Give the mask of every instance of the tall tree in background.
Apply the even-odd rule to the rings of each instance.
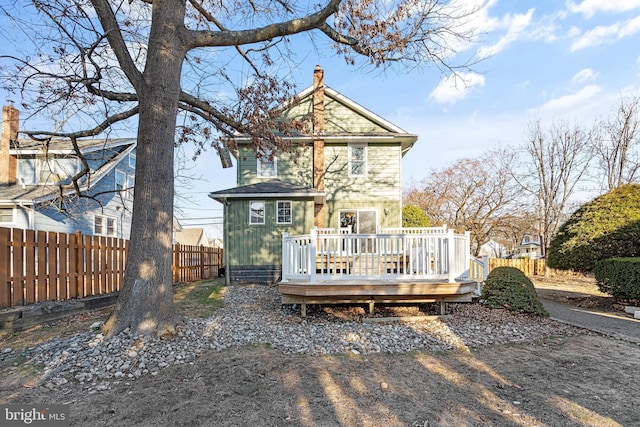
[[[470,231],[474,256],[479,253],[481,245],[490,240],[493,233],[503,225],[501,221],[513,207],[518,195],[516,184],[500,160],[508,153],[497,150],[493,150],[476,159],[461,159],[449,167],[434,171],[417,186],[409,190],[404,200],[423,209],[429,218],[436,223],[463,230]]]
[[[304,41],[302,34],[310,38],[298,47],[307,54],[314,35],[353,65],[358,57],[366,58],[363,65],[374,68],[395,64],[434,64],[442,70],[450,70],[455,57],[475,36],[471,21],[476,10],[463,7],[462,3],[437,0],[329,0],[313,3],[284,0],[228,1],[192,0],[30,0],[31,9],[25,7],[26,0],[0,10],[15,19],[13,28],[0,28],[9,43],[15,40],[15,54],[2,56],[16,66],[10,73],[3,65],[5,83],[15,83],[23,98],[21,108],[34,113],[66,118],[64,124],[52,131],[32,132],[37,137],[60,136],[74,138],[97,135],[137,116],[137,161],[131,238],[123,287],[114,311],[104,328],[110,335],[129,327],[132,333],[173,334],[179,321],[173,304],[171,258],[174,185],[174,144],[192,141],[203,148],[210,143],[219,150],[226,148],[220,137],[238,132],[251,136],[258,154],[290,149],[285,140],[275,137],[271,131],[304,130],[305,122],[280,121],[277,107],[294,93],[282,66],[296,67],[293,40]],[[176,131],[176,117],[182,112],[187,123]],[[25,35],[24,40],[14,39],[17,33]],[[31,49],[24,48],[31,41]]]
[[[572,126],[564,122],[555,122],[546,130],[538,119],[528,125],[527,138],[522,150],[522,164],[518,170],[512,170],[523,191],[531,196],[537,208],[539,227],[539,232],[543,239],[546,253],[550,238],[554,235],[567,214],[566,210],[569,206],[571,197],[584,177],[589,165],[594,135],[593,131],[584,129],[577,125]]]
[[[593,141],[594,158],[598,161],[604,183],[604,191],[614,190],[622,185],[635,182],[638,178],[640,167],[640,96],[631,96],[621,100],[615,115],[603,121],[600,127],[600,134]]]

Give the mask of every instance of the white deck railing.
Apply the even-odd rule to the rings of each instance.
[[[313,229],[309,235],[293,236],[284,233],[282,245],[282,281],[303,280],[313,283],[320,281],[374,280],[379,279],[391,280],[412,279],[440,280],[451,283],[461,280],[471,280],[479,282],[486,276],[485,262],[480,264],[470,256],[470,233],[455,234],[453,230],[442,227],[426,228],[380,229],[377,234],[350,234],[343,229]]]

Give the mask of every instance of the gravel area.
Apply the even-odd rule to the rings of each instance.
[[[285,353],[326,354],[346,353],[363,354],[384,352],[395,353],[419,350],[437,351],[462,350],[495,344],[534,342],[550,336],[564,336],[584,333],[584,330],[548,319],[515,314],[502,310],[489,310],[478,304],[447,304],[447,317],[433,318],[424,306],[376,308],[378,318],[376,322],[362,322],[366,311],[361,307],[327,306],[310,306],[306,319],[300,316],[299,308],[281,305],[277,286],[232,286],[227,289],[224,299],[225,306],[215,312],[212,317],[201,319],[186,319],[177,336],[169,340],[153,337],[133,336],[126,331],[108,340],[99,332],[101,324],[97,321],[89,331],[65,338],[56,338],[38,346],[17,350],[5,348],[0,351],[0,363],[24,363],[44,366],[43,384],[52,389],[73,379],[95,390],[110,388],[112,382],[131,381],[146,375],[154,375],[167,366],[179,364],[193,364],[200,353],[209,350],[219,351],[227,348],[248,345],[268,345]],[[379,317],[392,315],[411,315],[411,317],[389,321]]]

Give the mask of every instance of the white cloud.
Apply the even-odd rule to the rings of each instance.
[[[594,81],[597,77],[597,73],[595,72],[590,68],[585,68],[580,71],[573,76],[572,81],[575,84],[582,84],[590,81]]]
[[[571,1],[567,3],[568,10],[574,13],[581,13],[588,18],[599,12],[611,12],[615,13],[624,12],[640,8],[640,0],[585,0],[578,3]]]
[[[495,55],[503,50],[512,43],[521,38],[525,30],[529,27],[532,20],[534,9],[529,9],[526,14],[509,14],[505,15],[498,26],[501,28],[507,28],[507,33],[494,44],[490,46],[483,47],[478,50],[478,55],[480,58],[484,58]]]
[[[452,74],[440,81],[437,87],[433,90],[429,96],[429,99],[433,99],[437,104],[451,105],[463,99],[476,87],[483,87],[485,83],[485,79],[482,75],[472,72],[467,73],[462,73]]]
[[[618,22],[609,26],[597,26],[591,30],[586,32],[574,40],[571,46],[571,51],[576,51],[584,48],[601,45],[607,43],[612,43],[616,41],[633,35],[640,32],[640,16],[624,22]]]
[[[582,107],[591,99],[601,92],[602,92],[602,88],[598,85],[588,85],[575,93],[567,95],[548,101],[539,108],[540,112],[551,113],[565,113]]]

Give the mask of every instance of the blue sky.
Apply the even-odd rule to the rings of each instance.
[[[403,182],[405,187],[424,178],[431,169],[449,166],[458,159],[475,156],[497,145],[518,146],[523,142],[527,125],[538,117],[544,125],[558,119],[592,126],[595,120],[611,114],[624,96],[640,92],[640,0],[529,1],[523,0],[490,0],[477,17],[477,24],[484,34],[468,49],[486,58],[460,81],[443,74],[433,67],[408,73],[365,74],[345,65],[342,59],[314,53],[308,56],[294,78],[299,88],[303,89],[311,84],[313,66],[317,63],[324,68],[326,84],[407,131],[419,135],[419,140],[403,161]],[[222,170],[214,154],[208,153],[199,160],[197,168],[208,180],[193,187],[199,206],[185,212],[195,218],[221,214],[220,206],[206,196],[206,192],[232,187],[235,183],[235,169]],[[209,226],[207,232],[216,233],[215,227]],[[205,221],[183,221],[187,225]]]
[[[611,114],[623,96],[640,93],[640,0],[576,0],[572,1],[530,0],[485,0],[486,5],[476,16],[475,24],[482,36],[465,50],[465,54],[475,53],[484,59],[470,72],[461,73],[457,80],[433,67],[407,72],[363,73],[328,50],[314,51],[303,45],[301,63],[291,78],[300,90],[310,85],[314,66],[319,63],[325,71],[325,83],[329,86],[407,131],[418,135],[419,140],[403,161],[403,182],[405,187],[426,177],[431,169],[445,167],[462,158],[475,156],[498,145],[517,146],[523,142],[527,125],[538,117],[544,124],[560,119],[591,126],[596,119]],[[209,192],[236,186],[236,168],[223,169],[215,153],[207,152],[198,159],[189,173],[203,177],[204,181],[194,181],[179,191],[194,202],[180,204],[183,213],[180,217],[184,226],[204,226],[210,236],[220,235],[222,206],[206,196]],[[467,5],[481,4],[484,0],[452,0],[457,3]]]

